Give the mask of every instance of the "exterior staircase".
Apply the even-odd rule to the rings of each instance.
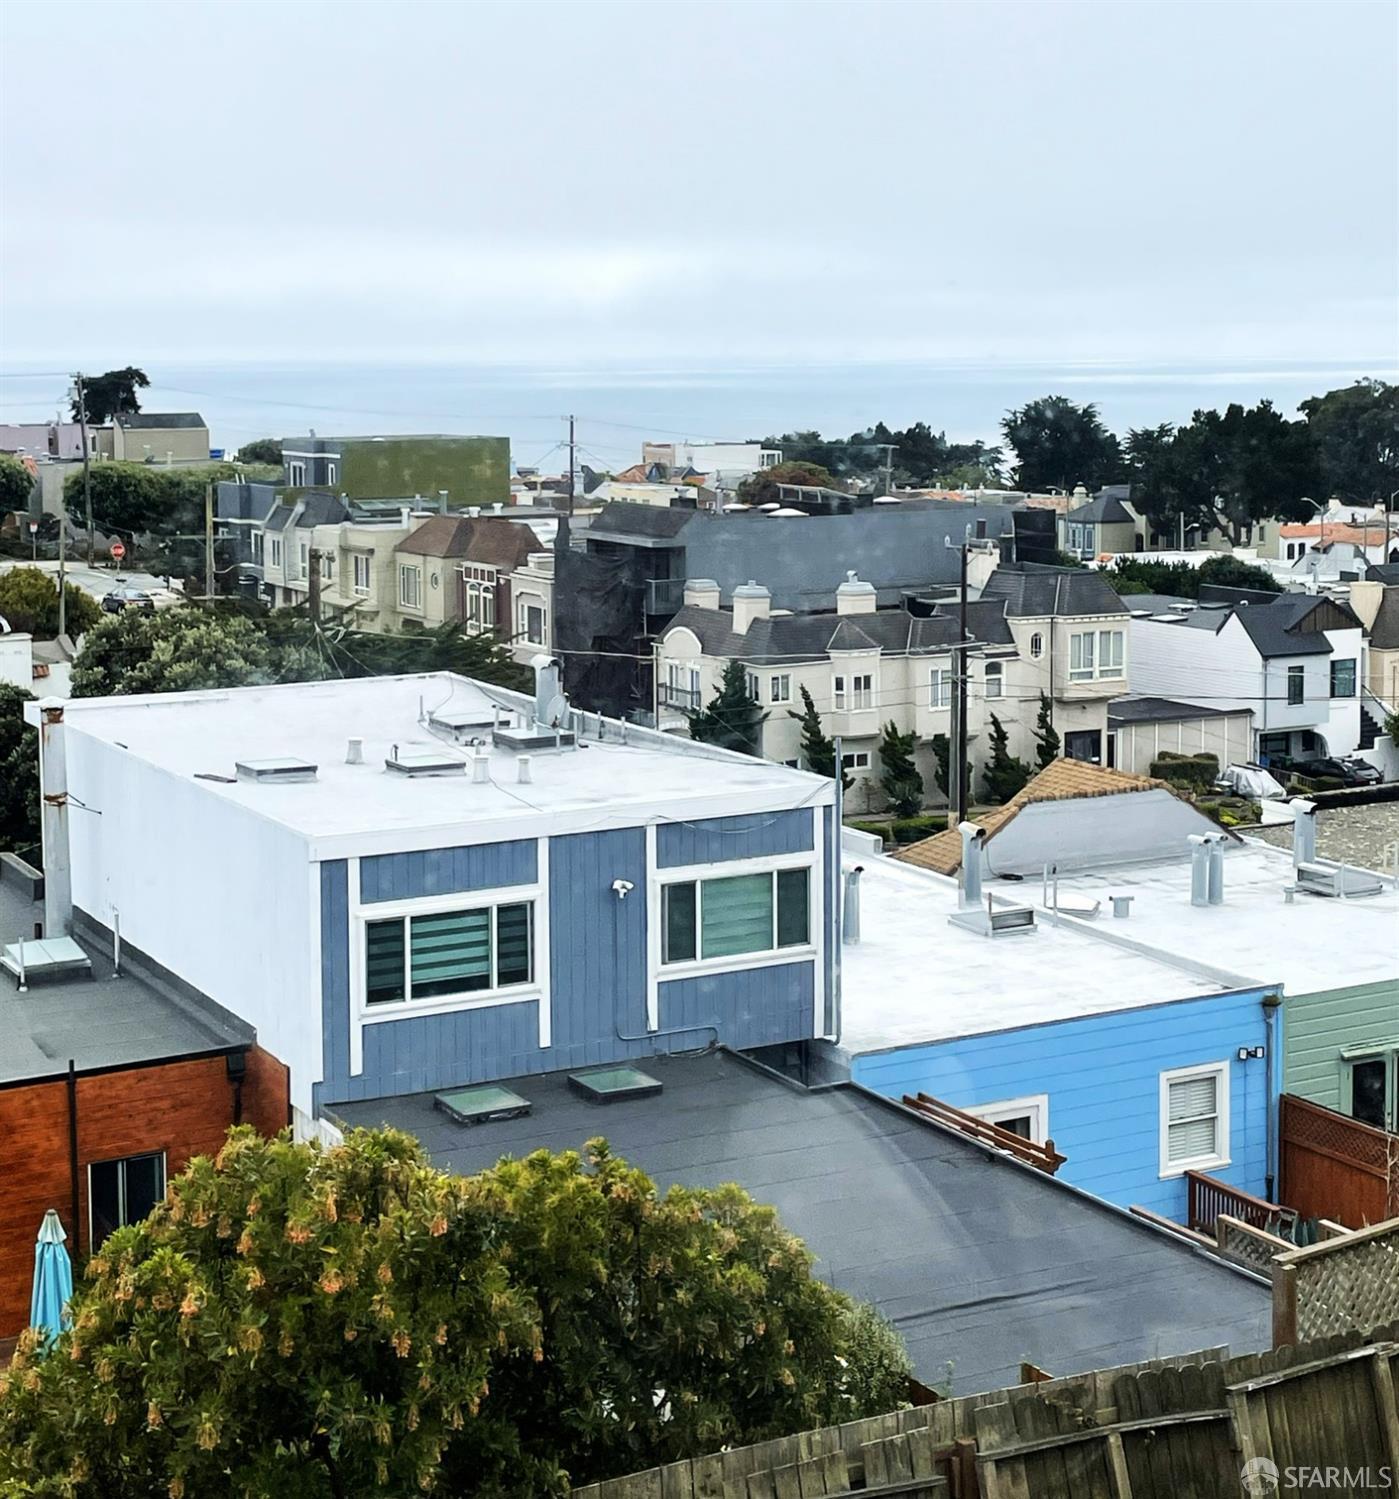
[[[1360,696],[1360,732],[1358,746],[1359,750],[1368,750],[1373,748],[1377,740],[1384,732],[1384,724],[1388,710],[1383,702],[1371,692],[1362,689]]]

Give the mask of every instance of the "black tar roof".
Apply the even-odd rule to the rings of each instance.
[[[1108,702],[1107,716],[1110,723],[1127,724],[1161,722],[1223,716],[1245,710],[1234,708],[1201,705],[1158,697],[1128,695]]]
[[[205,422],[198,412],[158,413],[154,412],[115,413],[114,422],[125,429],[133,430],[154,429],[191,429],[205,427]]]
[[[196,1007],[154,978],[124,962],[122,976],[114,978],[110,950],[81,938],[80,944],[93,960],[92,976],[31,977],[27,992],[20,994],[14,976],[0,972],[0,1085],[51,1078],[65,1074],[71,1058],[79,1074],[246,1047],[252,1041],[252,1031],[200,1015]],[[44,912],[13,885],[0,881],[0,946],[31,937]]]
[[[1271,1333],[1268,1288],[1170,1236],[850,1085],[808,1092],[723,1052],[638,1064],[665,1086],[662,1095],[598,1105],[575,1095],[561,1074],[514,1079],[505,1084],[534,1105],[528,1117],[464,1127],[433,1107],[431,1093],[335,1106],[347,1125],[392,1125],[415,1133],[439,1166],[465,1175],[537,1148],[574,1149],[598,1134],[664,1186],[738,1183],[777,1212],[818,1257],[818,1273],[838,1287],[875,1303],[903,1334],[922,1380],[944,1381],[949,1361],[958,1394],[1016,1383],[1022,1359],[1060,1375],[1227,1342],[1237,1352],[1267,1347]]]

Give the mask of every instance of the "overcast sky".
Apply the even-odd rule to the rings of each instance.
[[[1393,365],[1396,345],[1399,8],[1391,3],[1284,3],[670,4],[226,3],[3,3],[0,352],[6,362],[116,358],[461,358],[521,361],[879,359],[1229,364],[1246,359]]]

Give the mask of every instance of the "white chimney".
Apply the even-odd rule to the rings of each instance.
[[[358,737],[352,737],[348,739],[345,763],[353,765],[364,764],[363,749],[363,739]]]
[[[400,507],[400,527],[406,530],[410,525],[412,510],[410,506],[405,505]]]
[[[849,570],[845,580],[836,591],[836,605],[838,615],[870,614],[877,611],[877,592],[872,584],[859,580],[855,571]]]
[[[683,602],[685,606],[714,610],[718,610],[720,603],[720,590],[717,582],[710,579],[685,580],[683,594]]]
[[[467,513],[470,518],[479,518],[481,514],[481,506],[468,506]]]
[[[72,928],[72,902],[68,820],[68,796],[63,701],[48,697],[40,703],[41,836],[45,890],[45,915],[44,932],[46,937],[70,936]]]
[[[521,754],[517,759],[517,781],[522,784],[528,784],[532,782],[531,756]]]
[[[490,760],[488,751],[478,750],[472,755],[472,779],[474,783],[481,784],[489,783],[490,777]]]
[[[1072,504],[1071,508],[1076,508],[1088,502],[1089,497],[1088,492],[1083,484],[1079,483],[1075,487],[1072,494]]]
[[[771,598],[767,588],[751,580],[746,584],[735,588],[733,595],[733,631],[741,635],[746,634],[752,622],[759,619],[769,619],[771,610]]]

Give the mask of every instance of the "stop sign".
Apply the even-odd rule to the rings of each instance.
[[[114,560],[119,561],[124,557],[126,549],[122,542],[118,541],[112,543],[110,550],[110,555]]]

